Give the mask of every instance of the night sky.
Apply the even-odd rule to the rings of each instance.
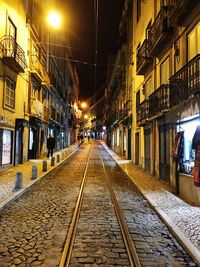
[[[73,48],[73,59],[83,62],[90,63],[88,64],[75,63],[78,73],[80,84],[80,98],[87,98],[93,95],[96,90],[105,82],[106,76],[106,70],[107,56],[116,52],[118,36],[118,27],[122,9],[124,2],[123,0],[99,0],[99,11],[98,34],[98,46],[97,69],[96,89],[95,86],[95,69],[94,65],[95,61],[95,21],[94,0],[68,0],[66,3],[66,9],[69,16],[68,26],[70,43]]]

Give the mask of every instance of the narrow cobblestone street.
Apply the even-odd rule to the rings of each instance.
[[[1,211],[0,222],[0,267],[29,266],[53,267],[58,266],[76,202],[90,147],[92,147],[82,205],[70,265],[74,267],[117,266],[125,267],[130,265],[118,221],[115,214],[99,155],[103,159],[108,175],[120,205],[139,258],[141,266],[156,266],[161,267],[170,266],[174,267],[185,266],[197,266],[153,210],[139,192],[132,182],[98,141],[92,141],[85,144],[71,157],[33,186],[18,199],[12,202]]]

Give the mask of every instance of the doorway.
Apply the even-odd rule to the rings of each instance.
[[[149,128],[144,131],[145,147],[145,169],[149,174],[151,170],[151,162],[150,147],[150,128]]]
[[[169,182],[170,176],[170,125],[168,124],[164,124],[159,127],[159,175],[160,179],[166,182]]]
[[[139,132],[136,132],[135,135],[135,164],[138,165],[139,165]]]

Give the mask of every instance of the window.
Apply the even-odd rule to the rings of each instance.
[[[136,111],[139,107],[140,103],[140,89],[136,94]]]
[[[169,82],[169,57],[161,64],[160,69],[160,82],[161,86],[163,84],[168,84]]]
[[[119,146],[120,142],[120,132],[119,128],[117,128],[117,132],[116,141],[116,146]]]
[[[188,61],[192,59],[195,56],[200,53],[200,21],[193,30],[189,33],[188,38]]]
[[[138,22],[141,15],[141,0],[137,0],[137,22]]]
[[[146,81],[145,86],[145,98],[147,99],[152,92],[153,92],[152,83],[152,78],[151,77]]]
[[[147,26],[146,31],[146,39],[148,39],[149,31],[151,27],[152,22],[151,19]]]
[[[8,107],[14,108],[15,106],[15,89],[16,85],[15,82],[14,82],[7,77],[6,76],[5,92],[5,105],[10,106]]]
[[[8,35],[10,36],[16,41],[17,36],[17,32],[16,27],[10,18],[8,20]]]
[[[33,81],[32,82],[32,87],[31,96],[32,98],[36,98],[37,96],[37,83]]]

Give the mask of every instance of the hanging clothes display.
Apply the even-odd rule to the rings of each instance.
[[[192,148],[195,149],[195,158],[194,167],[193,171],[194,183],[196,186],[200,186],[200,126],[197,126],[195,133],[192,140]]]
[[[174,146],[172,152],[172,156],[174,161],[182,162],[183,157],[184,145],[184,131],[180,131],[179,133],[178,131],[175,137],[175,141]]]
[[[200,145],[200,126],[197,126],[195,133],[192,140],[192,149],[196,149],[197,145]]]

